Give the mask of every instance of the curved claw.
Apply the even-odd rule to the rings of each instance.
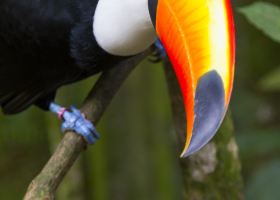
[[[90,144],[94,144],[100,137],[93,124],[88,120],[85,117],[78,109],[73,106],[71,107],[70,108],[71,112],[67,111],[64,112],[63,117],[64,121],[61,126],[61,130],[64,132],[68,130],[74,131],[75,132],[80,135],[84,137],[85,140]]]

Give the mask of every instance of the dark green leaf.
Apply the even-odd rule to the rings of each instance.
[[[239,9],[238,9],[240,13],[244,14],[249,21],[251,23],[266,34],[268,36],[275,41],[280,43],[280,8],[270,3],[264,2],[256,2],[251,5],[243,7]]]

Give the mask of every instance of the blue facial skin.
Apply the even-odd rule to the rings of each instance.
[[[186,152],[182,157],[185,157],[194,153],[200,149],[210,141],[217,131],[222,122],[225,114],[225,95],[223,83],[222,79],[216,71],[210,71],[204,75],[199,79],[196,91],[195,100],[195,119],[194,124],[193,133],[190,144]]]

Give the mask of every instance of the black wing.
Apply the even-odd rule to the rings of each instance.
[[[65,0],[27,0],[23,1],[15,0],[1,0],[0,5],[0,104],[4,113],[11,114],[19,112],[25,109],[33,103],[43,105],[45,101],[51,101],[57,88],[62,85],[76,81],[105,69],[109,66],[118,62],[121,58],[114,57],[108,58],[108,54],[100,49],[93,37],[92,32],[92,17],[98,0],[69,1]]]

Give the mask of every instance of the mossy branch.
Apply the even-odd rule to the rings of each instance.
[[[53,200],[55,197],[56,190],[66,174],[79,156],[86,148],[87,145],[83,138],[72,132],[66,132],[64,137],[47,163],[39,174],[31,182],[25,195],[24,200]],[[91,91],[83,104],[81,110],[87,117],[91,121],[95,124],[97,123],[120,87],[124,81],[139,62],[143,60],[150,52],[149,50],[142,54],[131,58],[119,64],[119,65],[108,71],[103,73]]]

